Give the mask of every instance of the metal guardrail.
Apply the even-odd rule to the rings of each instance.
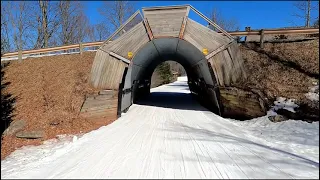
[[[22,59],[22,55],[29,55],[43,53],[47,53],[59,51],[63,51],[73,49],[79,49],[79,53],[83,52],[84,48],[101,46],[101,45],[105,42],[102,41],[98,42],[93,42],[76,44],[57,47],[47,48],[32,50],[13,52],[3,54],[1,58],[5,58],[14,57],[18,56],[18,59]],[[289,35],[298,34],[315,34],[319,33],[319,29],[317,28],[297,28],[293,29],[276,29],[270,30],[264,29],[260,30],[244,31],[237,31],[229,32],[227,33],[233,36],[241,36],[260,35],[261,37],[261,42],[263,42],[263,35],[267,35],[266,34],[270,35],[291,34]],[[222,34],[224,33],[218,32]]]

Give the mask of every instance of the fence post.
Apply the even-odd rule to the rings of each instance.
[[[83,45],[81,41],[79,44],[79,49],[81,55],[83,51]]]
[[[245,27],[245,31],[247,32],[251,31],[251,27]],[[243,41],[247,42],[247,36],[245,36],[245,40]]]
[[[260,48],[263,48],[264,46],[264,29],[261,29],[260,34]]]
[[[18,61],[21,62],[22,62],[22,51],[20,49],[18,52]]]

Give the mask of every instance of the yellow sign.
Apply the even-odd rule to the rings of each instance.
[[[202,51],[204,55],[207,55],[208,53],[208,49],[204,48]]]
[[[128,57],[130,60],[133,56],[133,53],[132,52],[128,52]]]

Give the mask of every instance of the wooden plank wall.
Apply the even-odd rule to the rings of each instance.
[[[220,86],[227,86],[234,82],[238,81],[241,78],[245,77],[244,66],[239,49],[237,43],[234,43],[226,49],[218,53],[214,56],[208,59],[214,71],[217,80]],[[228,38],[196,22],[189,18],[187,22],[185,33],[183,38],[192,44],[196,47],[201,51],[205,48],[208,49],[209,54],[220,47],[229,43],[230,41]]]
[[[109,55],[108,53],[101,50],[97,50],[93,65],[91,72],[91,80],[94,86],[94,87],[104,89],[110,89],[117,90],[119,86],[119,83],[121,79],[123,71],[127,64],[116,58]]]
[[[123,70],[128,65],[113,56],[110,56],[108,52],[113,52],[121,56],[126,58],[129,51],[135,53],[145,44],[149,41],[149,37],[142,21],[140,23],[124,34],[112,42],[111,43],[102,45],[96,54],[91,73],[91,80],[94,86],[98,88],[117,90],[123,74]],[[220,86],[227,86],[236,81],[240,78],[245,77],[243,61],[239,51],[238,45],[234,43],[226,49],[218,53],[214,56],[208,59],[211,64],[218,82]],[[231,41],[226,37],[190,19],[188,19],[183,38],[195,46],[201,51],[205,48],[208,49],[209,53],[224,45],[228,44]],[[167,28],[162,28],[162,23],[169,22],[176,22],[173,20],[181,18],[181,23],[176,24],[177,31],[171,30],[170,36],[174,36],[178,37],[183,18],[186,14],[187,9],[173,9],[150,10],[144,11],[145,15],[155,22],[153,28],[158,29],[161,36],[169,32]]]
[[[104,89],[110,89],[117,90],[123,74],[124,68],[128,65],[116,58],[112,56],[110,56],[108,52],[113,52],[121,56],[126,58],[129,51],[135,54],[139,49],[141,47],[149,41],[149,39],[145,28],[142,22],[140,23],[121,36],[115,40],[108,44],[106,43],[101,46],[97,52],[93,64],[91,72],[91,81],[94,87]]]
[[[243,59],[242,59],[239,48],[237,43],[233,43],[231,46],[212,57],[208,60],[210,63],[214,71],[217,80],[220,86],[228,86],[234,83],[243,78],[246,78],[246,76]]]
[[[158,9],[143,9],[143,13],[145,18],[147,19],[153,34],[155,38],[160,37],[168,37],[166,36],[175,37],[179,37],[179,35],[183,19],[186,15],[187,11],[187,7],[183,7],[179,8]]]
[[[141,22],[127,32],[116,39],[111,43],[102,45],[100,49],[108,51],[111,51],[123,57],[127,58],[127,54],[129,51],[135,53],[137,52],[140,47],[141,47],[149,41],[149,37],[148,36],[145,28],[143,22]]]
[[[230,41],[227,37],[223,36],[212,30],[200,24],[189,18],[188,19],[183,39],[184,39],[192,44],[196,47],[201,51],[205,48],[208,49],[209,53],[221,46],[221,45],[226,44]]]

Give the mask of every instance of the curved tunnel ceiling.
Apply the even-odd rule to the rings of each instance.
[[[150,79],[154,70],[158,64],[165,61],[170,60],[176,61],[182,65],[185,69],[189,78],[204,78],[205,82],[208,84],[214,85],[213,78],[210,73],[207,60],[202,52],[200,51],[190,43],[184,40],[177,38],[160,38],[158,39],[154,39],[146,44],[137,52],[132,61],[132,70],[131,79],[134,80]]]

